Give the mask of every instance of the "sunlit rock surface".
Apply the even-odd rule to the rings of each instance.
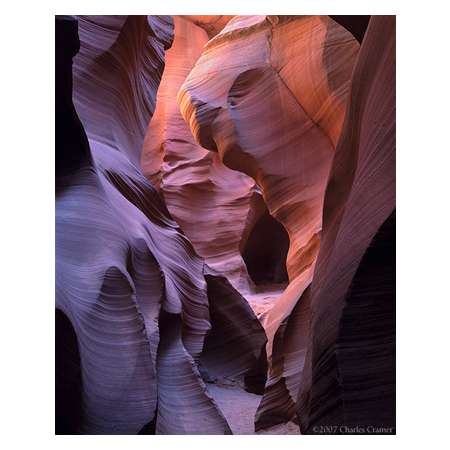
[[[323,211],[323,227],[320,252],[310,287],[294,300],[296,306],[276,331],[273,343],[271,371],[265,393],[256,415],[256,429],[266,428],[275,423],[287,422],[296,412],[303,434],[350,433],[382,433],[391,434],[395,432],[395,17],[378,17],[371,20],[353,73],[345,121],[328,180]],[[292,284],[279,300],[290,294]]]
[[[56,77],[56,385],[57,433],[140,434],[291,434],[300,433],[395,433],[395,16],[81,16],[57,18]]]
[[[234,16],[228,15],[186,15],[181,17],[194,23],[205,30],[207,33],[209,38],[211,38],[220,32],[230,20]]]
[[[359,46],[349,32],[327,17],[235,16],[220,33],[208,42],[200,58],[182,86],[178,97],[182,114],[197,140],[203,147],[218,153],[224,164],[233,169],[241,171],[253,178],[261,189],[270,214],[285,227],[290,239],[287,269],[291,281],[306,271],[310,271],[317,255],[321,225],[323,194],[336,142],[342,125],[350,77]]]
[[[200,58],[182,86],[178,98],[183,116],[200,144],[219,155],[224,164],[253,178],[260,188],[269,212],[287,231],[290,243],[287,264],[290,285],[282,296],[276,300],[262,317],[268,338],[269,377],[265,401],[276,384],[284,382],[289,406],[281,405],[287,415],[294,416],[298,385],[298,379],[280,380],[279,368],[271,356],[275,334],[311,281],[319,248],[324,192],[335,149],[343,123],[351,76],[360,45],[347,30],[326,16],[235,16],[221,32],[208,42]],[[263,402],[259,415],[264,415],[265,406]],[[267,411],[267,415],[274,416],[274,411]]]
[[[259,195],[255,190],[253,180],[242,173],[230,170],[220,160],[219,155],[206,150],[196,143],[187,124],[183,120],[176,99],[179,88],[189,74],[208,41],[207,32],[186,18],[174,16],[174,41],[172,46],[166,53],[166,64],[157,96],[156,109],[145,138],[142,156],[142,169],[144,174],[160,192],[172,216],[179,224],[197,251],[212,268],[227,276],[234,286],[248,292],[252,284],[240,251],[245,241],[246,228],[251,226],[253,197]]]

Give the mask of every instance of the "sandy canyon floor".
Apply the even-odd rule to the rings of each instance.
[[[208,391],[218,404],[221,410],[225,416],[232,430],[233,434],[247,435],[260,434],[287,435],[300,433],[299,426],[293,422],[284,423],[256,432],[254,428],[254,418],[262,396],[247,392],[237,383],[231,380],[228,382],[224,381],[220,381],[216,383],[207,383],[207,387]],[[281,284],[258,286],[257,293],[246,295],[246,298],[258,318],[259,318],[272,307],[284,290],[285,286]]]

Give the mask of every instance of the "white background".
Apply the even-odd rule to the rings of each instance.
[[[0,346],[0,446],[5,449],[23,448],[76,449],[180,448],[184,450],[210,448],[214,450],[242,447],[248,449],[257,446],[262,449],[308,448],[389,448],[395,446],[440,448],[447,440],[449,366],[448,331],[450,327],[449,262],[450,128],[448,83],[449,79],[450,13],[445,1],[406,2],[378,0],[370,2],[341,0],[331,1],[271,0],[192,0],[50,1],[37,0],[29,3],[16,1],[3,2],[0,26],[0,90],[1,131],[0,178],[0,265]],[[133,436],[54,436],[54,18],[54,14],[397,14],[397,285],[397,436]]]

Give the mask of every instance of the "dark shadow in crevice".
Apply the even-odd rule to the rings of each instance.
[[[77,338],[73,327],[67,316],[60,310],[56,308],[55,337],[55,434],[60,435],[79,434],[82,420],[82,383],[80,357]]]
[[[156,405],[154,417],[151,421],[144,425],[138,433],[138,435],[155,435],[156,433],[156,425],[157,419],[158,405]]]
[[[362,258],[348,294],[340,323],[339,336],[337,343],[337,362],[339,366],[339,376],[345,410],[345,426],[354,427],[379,428],[379,434],[395,434],[396,408],[396,339],[396,214],[395,209],[380,228]]]
[[[363,40],[365,34],[370,20],[371,15],[331,15],[330,17],[335,21],[345,28],[354,36],[357,41],[361,44]]]
[[[275,284],[286,283],[289,281],[286,266],[286,260],[289,247],[289,237],[284,227],[276,220],[266,210],[260,218],[255,223],[249,235],[242,253],[243,258],[252,281],[257,285]]]
[[[78,34],[78,21],[68,16],[56,16],[55,21],[55,164],[56,188],[60,187],[59,178],[73,174],[82,167],[92,166],[92,159],[87,136],[73,104],[72,97],[73,78],[72,73],[72,58],[78,53],[80,46]]]
[[[200,371],[205,382],[216,382],[222,379],[233,379],[248,392],[259,394],[263,394],[267,376],[266,336],[262,326],[246,300],[229,282],[225,277],[219,275],[205,274],[210,311],[211,329],[205,340],[204,347],[200,362]]]

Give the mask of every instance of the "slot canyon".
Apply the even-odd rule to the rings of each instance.
[[[396,16],[55,16],[55,106],[56,291],[55,334],[56,381],[55,434],[151,434],[174,435],[273,434],[395,434],[395,345],[396,179],[395,154]]]

